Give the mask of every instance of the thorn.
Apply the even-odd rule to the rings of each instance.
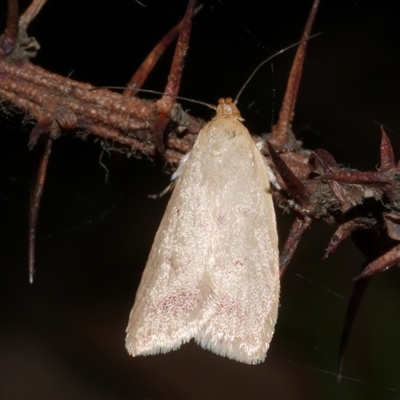
[[[306,205],[309,200],[309,194],[305,186],[293,173],[284,161],[275,150],[271,143],[267,142],[268,150],[270,154],[272,160],[275,166],[287,188],[291,196],[302,206]]]
[[[35,18],[39,13],[41,9],[47,1],[48,0],[32,0],[31,4],[29,6],[21,16],[19,20],[19,25],[21,29],[26,30],[30,24]]]
[[[28,257],[29,279],[30,283],[33,283],[34,269],[35,253],[36,231],[39,209],[45,181],[48,163],[50,155],[53,140],[51,138],[49,133],[42,136],[45,141],[44,145],[45,147],[40,159],[40,160],[35,183],[31,193],[29,208],[29,224],[28,247]]]
[[[286,89],[277,124],[273,125],[272,142],[277,145],[278,148],[282,148],[284,145],[288,145],[291,141],[289,136],[294,136],[290,132],[291,123],[294,115],[294,111],[298,94],[308,42],[306,40],[310,35],[319,5],[319,0],[314,0],[311,10],[306,23],[302,37],[305,41],[300,44],[293,62]]]
[[[302,237],[305,232],[311,225],[313,221],[310,217],[305,217],[304,219],[298,218],[295,219],[280,255],[280,275],[281,279],[285,272],[287,267],[290,262],[297,247]]]
[[[373,218],[368,219],[366,218],[354,218],[354,219],[341,223],[332,236],[329,242],[328,247],[322,259],[325,259],[331,254],[336,251],[338,247],[342,242],[344,240],[349,236],[356,230],[365,229],[371,229],[375,225],[377,221]]]
[[[371,262],[365,267],[360,275],[353,279],[353,281],[358,281],[362,279],[368,278],[377,273],[385,271],[400,262],[400,244],[399,244],[380,256],[375,259],[375,260]]]
[[[382,135],[380,149],[380,155],[381,161],[380,170],[387,170],[396,166],[394,154],[392,145],[389,138],[384,130],[382,126],[381,125],[381,129]]]
[[[6,57],[10,55],[14,50],[17,44],[18,37],[19,31],[19,11],[18,0],[8,0],[8,7],[6,25],[5,29],[4,34],[0,35],[0,58]]]
[[[353,323],[359,307],[361,301],[365,293],[367,287],[370,280],[366,279],[355,283],[351,297],[348,304],[345,317],[339,348],[338,373],[338,382],[340,382],[344,359]]]
[[[183,25],[184,19],[182,19],[179,23],[174,26],[151,51],[146,58],[139,67],[131,79],[126,88],[122,94],[124,96],[133,97],[137,93],[135,89],[141,88],[156,64],[167,48],[177,37]],[[194,16],[201,10],[203,6],[199,5],[194,12]]]
[[[321,166],[325,173],[331,170],[331,168],[337,168],[337,164],[333,156],[327,151],[323,149],[316,149],[312,151],[312,155],[310,156],[310,160],[314,165],[315,170],[318,166]]]
[[[165,152],[163,139],[164,131],[170,119],[170,115],[177,96],[179,92],[184,64],[184,63],[188,49],[193,17],[195,12],[196,0],[189,0],[183,21],[175,51],[166,87],[164,91],[165,95],[157,101],[158,116],[154,126],[154,132],[153,136],[155,144],[160,154],[164,155]]]

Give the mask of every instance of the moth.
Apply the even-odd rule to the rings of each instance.
[[[217,354],[248,364],[255,364],[264,361],[273,334],[277,316],[280,289],[277,228],[266,162],[244,125],[240,113],[232,99],[219,99],[215,117],[202,128],[191,151],[177,170],[175,187],[156,235],[138,290],[127,328],[126,348],[132,356],[162,353],[177,349],[192,338],[204,348]]]

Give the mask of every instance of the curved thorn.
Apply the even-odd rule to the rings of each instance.
[[[281,252],[280,259],[280,275],[281,279],[285,272],[288,265],[291,260],[296,249],[302,237],[305,232],[311,225],[313,221],[311,218],[305,217],[304,219],[300,218],[296,218],[292,226],[283,248]]]
[[[363,297],[367,287],[370,280],[366,278],[365,280],[357,281],[354,286],[352,295],[349,302],[346,313],[339,347],[338,372],[338,380],[340,383],[344,359],[353,323],[359,307],[361,301]]]
[[[327,257],[336,250],[343,240],[345,240],[354,230],[358,228],[358,223],[354,220],[350,220],[340,225],[334,233],[331,238],[328,244],[328,248],[327,248],[323,257],[323,259],[329,258]]]
[[[379,272],[383,272],[396,264],[400,262],[400,244],[393,248],[377,258],[373,261],[368,264],[363,270],[361,274],[354,279],[355,282],[363,278],[367,278]]]
[[[267,142],[268,150],[270,154],[272,160],[275,166],[286,186],[290,194],[300,205],[305,206],[308,202],[310,197],[308,192],[304,184],[297,178],[279,155],[275,150],[271,143]]]
[[[31,192],[29,210],[29,223],[28,246],[28,255],[29,277],[30,283],[33,283],[35,253],[36,231],[38,215],[42,195],[46,176],[47,168],[53,140],[51,139],[49,133],[44,136],[45,143],[44,144],[44,150],[41,157],[34,186]]]
[[[394,154],[392,145],[389,138],[384,130],[382,126],[381,125],[381,129],[382,135],[380,149],[380,155],[381,161],[380,170],[386,170],[392,168],[396,166]]]
[[[318,161],[320,166],[322,167],[324,171],[330,171],[330,168],[335,168],[338,166],[335,159],[334,158],[329,152],[324,149],[318,149],[312,150],[312,154],[315,158],[315,161]],[[312,159],[312,157],[310,157],[310,162]],[[317,163],[315,162],[315,164],[319,164]],[[317,165],[314,166],[317,167]]]
[[[339,226],[332,236],[329,242],[328,247],[323,257],[324,260],[332,253],[336,250],[341,243],[356,230],[365,229],[369,229],[377,222],[373,218],[367,219],[369,218],[356,218],[351,220],[350,220],[343,223]]]

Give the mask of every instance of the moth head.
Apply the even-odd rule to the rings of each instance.
[[[243,122],[243,118],[242,118],[238,109],[232,99],[233,98],[222,98],[220,99],[219,99],[217,108],[216,113],[216,117],[219,118],[231,118],[236,119]]]

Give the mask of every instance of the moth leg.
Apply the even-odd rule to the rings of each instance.
[[[178,167],[171,177],[171,183],[161,192],[157,194],[147,196],[150,198],[155,199],[162,198],[165,194],[173,190],[176,180],[181,174],[183,170],[188,158],[191,152],[187,152],[181,159]]]
[[[172,191],[175,185],[175,181],[173,181],[161,192],[156,194],[148,195],[148,198],[155,199],[161,198],[162,197],[169,192]]]
[[[191,152],[189,152],[184,155],[183,155],[181,159],[178,167],[176,171],[172,174],[171,179],[171,181],[175,181],[181,174],[188,159]]]

